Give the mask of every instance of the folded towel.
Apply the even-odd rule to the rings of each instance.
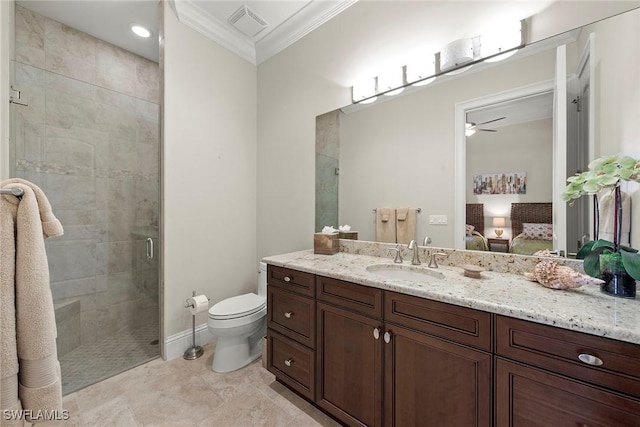
[[[55,372],[52,372],[52,376],[53,382],[36,387],[28,387],[21,382],[19,385],[19,393],[20,399],[24,408],[38,408],[38,410],[53,412],[54,411],[62,411],[62,401],[61,397],[62,393],[60,380],[61,376],[60,365],[56,360]],[[32,414],[37,415],[37,411]]]
[[[0,196],[0,261],[2,265],[0,276],[0,311],[2,319],[2,343],[0,347],[1,373],[2,383],[10,384],[16,381],[13,377],[19,373],[18,396],[3,393],[2,401],[10,403],[20,399],[23,409],[36,413],[43,410],[62,410],[62,399],[60,369],[57,359],[56,340],[57,335],[44,238],[61,235],[63,231],[61,224],[52,213],[50,204],[41,189],[30,182],[18,179],[10,179],[0,183],[0,187],[16,187],[24,189],[24,193],[21,199],[8,195]]]
[[[396,212],[394,208],[378,208],[376,212],[376,241],[387,243],[396,243],[396,222],[395,220]]]
[[[417,209],[413,208],[398,208],[398,219],[396,223],[397,243],[408,244],[412,240],[416,239],[417,213]],[[404,218],[402,221],[400,218],[401,214]]]
[[[397,220],[400,221],[405,221],[407,217],[409,209],[410,208],[399,208],[396,210],[397,214]]]

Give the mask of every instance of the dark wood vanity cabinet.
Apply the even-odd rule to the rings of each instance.
[[[382,336],[382,290],[354,284],[334,279],[318,276],[316,281],[317,289],[317,381],[316,404],[346,424],[353,426],[382,426]]]
[[[390,335],[385,341],[385,384],[385,426],[490,426],[492,409],[492,370],[491,339],[491,317],[488,313],[392,292],[385,292],[385,333]]]
[[[496,315],[495,410],[497,426],[531,427],[564,426],[640,426],[640,346],[521,320]]]
[[[387,426],[491,426],[492,391],[491,315],[483,312],[317,276],[317,404],[348,425]]]
[[[268,370],[274,374],[280,381],[310,400],[315,400],[315,355],[315,275],[298,271],[269,265],[267,271],[267,362]]]
[[[268,266],[268,368],[278,379],[348,426],[493,426],[506,427],[591,426],[640,426],[640,345],[618,341],[366,286],[278,267]]]

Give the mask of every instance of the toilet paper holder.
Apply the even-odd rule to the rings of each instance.
[[[195,316],[198,311],[194,312],[192,309],[196,308],[196,304],[194,304],[193,300],[196,296],[196,292],[194,289],[192,292],[192,298],[185,299],[185,308],[190,309],[192,316],[192,346],[184,351],[183,358],[187,360],[194,360],[202,356],[204,352],[203,347],[196,345],[195,330]],[[208,303],[211,299],[203,295],[207,300]]]

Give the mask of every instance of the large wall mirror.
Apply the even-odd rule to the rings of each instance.
[[[640,8],[528,46],[506,61],[490,64],[476,64],[470,71],[454,76],[443,76],[430,85],[407,94],[380,100],[368,106],[344,108],[316,117],[316,226],[349,224],[361,240],[376,241],[374,209],[382,207],[419,207],[416,237],[420,241],[428,234],[435,246],[465,248],[465,204],[476,203],[485,205],[485,237],[495,237],[492,217],[506,217],[505,238],[511,237],[510,209],[512,203],[551,203],[554,208],[554,232],[564,244],[559,249],[573,252],[588,232],[588,206],[572,211],[558,202],[566,177],[584,166],[591,157],[619,152],[640,112],[640,86],[637,81],[640,64]],[[526,192],[505,194],[473,193],[473,177],[501,173],[508,177],[520,172],[526,173]],[[561,49],[565,87],[558,93],[556,76]],[[553,133],[568,136],[564,153],[558,151]],[[471,137],[464,136],[466,123],[475,123],[478,131]],[[557,176],[557,163],[564,164],[565,176]],[[556,102],[561,94],[566,106],[559,111]],[[571,226],[556,228],[567,221]]]

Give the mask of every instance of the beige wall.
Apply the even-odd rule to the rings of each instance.
[[[258,66],[258,258],[277,253],[311,248],[314,225],[314,194],[315,116],[350,104],[350,86],[359,74],[383,63],[384,56],[393,57],[409,48],[416,40],[415,23],[419,16],[417,9],[419,2],[359,2],[274,57]],[[591,20],[609,16],[611,12],[611,2],[580,3],[580,13],[576,13],[575,2],[569,7],[562,7],[548,13],[537,21],[538,29],[547,20],[545,26],[536,33],[540,38],[574,28]],[[385,18],[369,22],[382,13],[394,19],[407,19],[406,31],[393,33],[384,32]],[[447,128],[450,136],[439,134],[444,142],[453,145],[453,110],[450,116],[443,117],[442,129]],[[453,197],[446,197],[435,208],[443,214],[453,215]],[[638,2],[626,2],[617,6],[628,10]],[[452,156],[446,154],[440,161],[451,164]],[[452,176],[445,165],[442,177]]]
[[[164,233],[164,324],[165,338],[191,328],[191,316],[183,305],[194,289],[209,296],[212,304],[228,297],[255,290],[257,285],[257,266],[255,257],[256,231],[256,70],[254,66],[179,22],[169,7],[164,9],[165,48],[164,53]],[[207,315],[203,313],[196,318],[196,324],[206,323]]]

